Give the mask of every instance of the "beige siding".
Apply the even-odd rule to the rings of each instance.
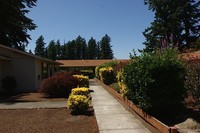
[[[37,91],[42,81],[42,62],[46,62],[48,64],[53,64],[52,66],[52,70],[51,72],[53,76],[54,72],[54,64],[57,64],[59,63],[55,62],[32,55],[10,48],[0,45],[0,91],[2,91],[2,85],[1,80],[7,76],[12,76],[16,79],[17,85],[16,91],[21,91],[26,92]],[[49,70],[49,74],[50,76],[50,72]]]

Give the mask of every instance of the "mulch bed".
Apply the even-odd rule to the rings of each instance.
[[[60,133],[99,133],[98,125],[97,124],[95,115],[92,109],[90,109],[87,113],[80,115],[76,115],[71,113],[71,110],[70,110],[66,108],[60,108],[58,109],[25,109],[3,110],[5,109],[0,110],[0,132],[13,133],[37,133],[35,132]],[[67,101],[67,99],[65,98],[51,98],[45,97],[45,95],[44,94],[36,93],[22,93],[20,94],[16,94],[11,96],[1,95],[0,98],[0,103],[7,102],[38,102],[43,101],[41,102],[48,101]]]
[[[1,120],[0,132],[11,133],[34,133],[38,132],[57,133],[99,133],[99,132],[95,116],[91,113],[86,115],[72,115],[70,110],[66,109],[23,109],[21,110],[17,109],[15,110],[0,110],[0,122]]]

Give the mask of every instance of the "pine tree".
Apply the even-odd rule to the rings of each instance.
[[[44,37],[41,35],[36,41],[36,46],[34,51],[35,53],[35,55],[43,57],[46,57],[45,49],[45,45],[46,43],[44,41]]]
[[[113,52],[111,48],[113,46],[110,45],[111,39],[107,34],[103,37],[102,38],[100,42],[100,59],[113,59]]]
[[[7,46],[17,48],[15,49],[25,50],[25,45],[26,47],[28,43],[28,39],[31,39],[27,32],[35,29],[37,27],[36,26],[30,18],[26,17],[26,14],[30,11],[27,9],[37,5],[36,4],[37,0],[1,0],[0,3],[0,44],[6,45]]]
[[[191,44],[191,43],[195,42],[198,37],[199,37],[200,31],[199,18],[200,20],[200,2],[195,2],[195,0],[144,0],[145,4],[149,5],[149,10],[151,10],[156,13],[155,14],[155,20],[152,22],[150,27],[146,28],[144,32],[143,33],[146,39],[145,46],[146,46],[145,51],[151,51],[164,46],[165,47],[171,47],[178,46],[181,50],[184,45],[188,47],[189,48]]]
[[[57,58],[56,52],[57,52],[56,48],[56,44],[54,40],[50,41],[50,42],[48,46],[47,51],[48,59],[54,60],[58,59]]]
[[[78,36],[75,41],[75,59],[86,59],[86,51],[87,45],[86,44],[86,40],[80,36]]]
[[[88,42],[87,56],[88,59],[96,59],[97,53],[97,46],[96,41],[92,36],[91,38]]]

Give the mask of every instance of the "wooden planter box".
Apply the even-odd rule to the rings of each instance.
[[[110,87],[101,82],[100,80],[96,79],[95,80],[105,89],[115,98],[128,110],[132,113],[138,115],[138,117],[136,118],[140,119],[143,124],[148,127],[151,131],[155,132],[168,133],[178,133],[178,129],[175,127],[170,127],[161,122],[155,118],[151,116],[141,109],[139,108],[135,105],[129,100],[128,99],[123,97],[122,95],[118,93]]]

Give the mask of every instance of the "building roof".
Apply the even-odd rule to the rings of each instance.
[[[120,61],[122,62],[130,60],[128,59],[121,59],[116,60],[56,60],[56,61],[61,63],[64,64],[59,66],[62,67],[95,67],[102,64],[107,62],[114,61],[120,62]]]
[[[22,51],[9,47],[5,46],[1,44],[0,43],[0,48],[1,48],[15,52],[23,55],[31,57],[36,59],[43,60],[43,61],[55,64],[61,65],[62,63],[54,61],[40,57],[32,54],[30,54],[26,52]],[[9,60],[13,59],[12,58],[3,56],[3,54],[2,56],[0,52],[0,59]]]

